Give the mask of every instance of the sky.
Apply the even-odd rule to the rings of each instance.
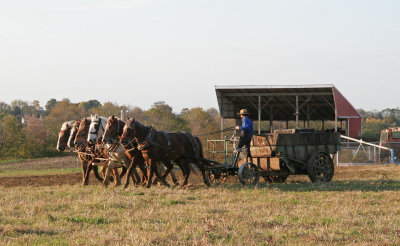
[[[183,108],[201,107],[205,108],[218,107],[214,85],[279,85],[334,84],[355,107],[367,110],[377,110],[400,107],[400,1],[396,0],[278,0],[247,1],[225,0],[44,0],[39,1],[23,0],[0,0],[0,100],[9,103],[13,100],[20,99],[28,101],[39,100],[43,107],[50,98],[60,99],[67,98],[74,102],[96,99],[103,103],[108,101],[123,105],[132,105],[147,109],[156,101],[166,101],[177,113]]]

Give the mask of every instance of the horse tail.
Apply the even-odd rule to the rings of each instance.
[[[204,159],[204,156],[202,144],[200,140],[197,136],[194,136],[194,138],[197,143],[199,147],[199,153],[198,153],[200,158],[203,159]]]

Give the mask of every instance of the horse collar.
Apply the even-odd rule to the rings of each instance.
[[[150,131],[146,138],[144,142],[140,143],[138,141],[138,149],[141,150],[147,149],[151,144],[151,139],[152,141],[155,131],[156,130],[152,127],[150,127]]]

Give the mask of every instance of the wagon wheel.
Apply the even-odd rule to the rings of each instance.
[[[281,183],[285,182],[287,178],[290,175],[286,175],[282,176],[265,176],[263,177],[266,183]]]
[[[308,175],[310,179],[313,183],[318,182],[329,182],[332,180],[334,173],[334,167],[333,162],[331,158],[327,153],[323,152],[315,152],[308,161],[307,168]]]
[[[255,164],[248,162],[250,163],[245,163],[239,168],[238,173],[239,181],[244,185],[256,185],[258,182],[260,175],[260,173],[258,168]]]
[[[209,174],[209,179],[211,183],[225,183],[225,182],[227,179],[228,174],[225,172],[220,172],[210,171]]]

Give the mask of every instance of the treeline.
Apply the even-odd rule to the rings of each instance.
[[[60,101],[51,98],[43,108],[37,100],[31,103],[17,99],[9,104],[0,101],[0,159],[31,158],[60,155],[55,148],[62,123],[71,120],[76,120],[96,114],[106,117],[113,115],[120,117],[122,111],[125,117],[135,117],[137,120],[146,125],[153,125],[157,130],[172,131],[188,131],[196,135],[202,135],[208,132],[212,132],[219,129],[220,119],[219,113],[214,107],[206,110],[198,107],[189,109],[187,107],[178,113],[174,113],[172,108],[163,101],[155,102],[150,109],[146,110],[128,105],[120,106],[114,103],[108,102],[102,104],[96,100],[92,100],[78,103],[71,103],[69,99],[64,99]],[[201,136],[202,141],[205,142],[206,136]]]
[[[400,108],[395,108],[393,109],[389,108],[379,111],[366,111],[362,109],[358,109],[359,113],[363,116],[362,135],[363,140],[373,142],[379,142],[380,134],[381,130],[391,127],[400,126]]]
[[[122,111],[125,117],[134,117],[145,125],[153,125],[157,130],[172,131],[188,131],[195,135],[199,136],[204,144],[207,137],[212,138],[219,138],[220,134],[204,136],[205,133],[218,131],[220,127],[220,114],[214,107],[206,110],[198,107],[190,109],[186,108],[178,113],[174,113],[172,108],[163,101],[156,102],[147,110],[128,105],[119,105],[109,102],[102,104],[96,100],[91,100],[72,104],[69,99],[60,100],[51,99],[42,107],[37,99],[31,103],[21,100],[15,100],[9,104],[0,101],[0,159],[30,158],[60,155],[55,148],[61,124],[65,121],[76,120],[95,114],[107,117],[113,115],[120,117]],[[364,141],[379,142],[380,130],[394,126],[400,126],[400,109],[385,109],[381,111],[367,111],[358,109],[363,117],[363,125],[362,132]],[[235,120],[225,121],[225,126],[235,125]],[[264,122],[261,129],[269,129],[268,125]],[[273,125],[279,128],[279,123]],[[255,121],[255,130],[258,125]],[[318,126],[311,125],[317,129]]]

